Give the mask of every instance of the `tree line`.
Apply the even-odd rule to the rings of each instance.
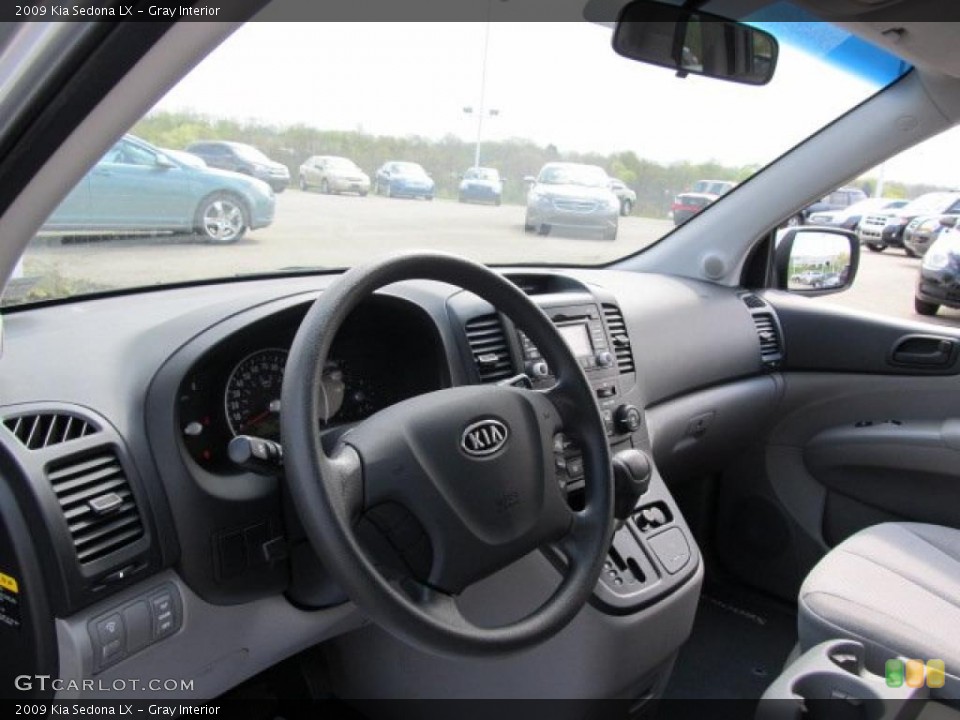
[[[350,131],[324,130],[301,124],[279,127],[260,122],[218,118],[187,112],[164,112],[150,113],[132,129],[132,133],[161,148],[182,149],[194,141],[206,139],[229,140],[253,145],[275,160],[287,165],[295,182],[300,164],[311,155],[336,155],[348,157],[373,177],[377,168],[389,159],[419,162],[436,181],[438,197],[456,197],[460,176],[473,162],[475,144],[450,134],[438,140],[415,135],[401,137],[369,134],[361,129]],[[730,167],[716,162],[680,162],[664,164],[640,157],[632,149],[609,154],[564,152],[552,144],[540,145],[529,139],[512,138],[483,142],[481,164],[498,169],[504,181],[503,202],[524,204],[526,195],[525,177],[535,175],[544,164],[551,161],[582,162],[602,166],[611,177],[617,177],[637,193],[636,213],[650,217],[666,217],[676,194],[689,189],[699,179],[743,181],[760,169],[755,166]],[[884,196],[910,198],[938,188],[930,185],[910,185],[887,181]],[[871,194],[876,180],[862,178],[849,182]]]

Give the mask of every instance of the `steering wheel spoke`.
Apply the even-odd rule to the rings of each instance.
[[[463,631],[475,631],[477,627],[463,616],[459,607],[455,596],[433,588],[409,578],[405,578],[401,583],[402,590],[422,612],[446,626],[457,628]]]
[[[331,456],[324,458],[324,467],[320,474],[319,482],[325,486],[325,490],[331,501],[331,506],[340,517],[346,526],[352,526],[363,512],[365,506],[363,470],[360,457],[354,448],[347,445],[340,445]]]

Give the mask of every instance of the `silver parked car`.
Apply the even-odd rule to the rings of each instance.
[[[611,178],[609,182],[609,187],[619,199],[620,203],[620,212],[622,216],[626,216],[630,214],[636,203],[637,196],[635,191],[634,191],[622,181],[616,178]]]
[[[525,180],[531,185],[528,192],[525,231],[548,235],[553,228],[597,230],[601,232],[605,240],[616,240],[621,208],[620,200],[609,187],[610,179],[600,166],[560,162],[545,164],[536,179],[530,177]]]
[[[311,156],[299,167],[299,186],[301,190],[307,190],[312,187],[319,188],[322,193],[327,194],[332,193],[336,194],[348,192],[366,196],[370,189],[371,182],[369,176],[350,159],[337,156]]]

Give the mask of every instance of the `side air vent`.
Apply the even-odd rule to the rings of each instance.
[[[619,371],[623,375],[635,372],[635,366],[630,341],[622,313],[618,306],[611,304],[604,304],[603,309],[608,328],[615,352]]]
[[[87,420],[68,413],[45,413],[41,414],[29,414],[6,418],[3,423],[27,449],[36,450],[67,442],[90,435],[98,431],[97,427]]]
[[[759,340],[762,360],[766,363],[776,363],[781,359],[783,350],[778,327],[773,315],[769,313],[754,313],[752,317],[755,324]]]
[[[73,458],[53,464],[47,469],[47,477],[56,496],[69,529],[79,563],[85,564],[106,556],[128,545],[143,535],[142,521],[122,465],[114,452],[108,448],[104,448],[95,454]]]
[[[474,318],[466,323],[465,328],[470,349],[482,383],[494,383],[512,376],[514,371],[502,323],[498,315],[490,314]]]
[[[748,294],[743,296],[742,297],[743,301],[750,309],[760,309],[766,307],[766,303],[759,296],[752,294]]]

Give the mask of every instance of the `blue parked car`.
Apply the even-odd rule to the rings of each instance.
[[[271,187],[261,180],[227,171],[210,168],[159,149],[132,135],[126,135],[94,166],[47,220],[40,232],[68,232],[78,234],[170,231],[175,232],[195,232],[208,241],[215,243],[232,243],[240,239],[248,229],[264,228],[273,221],[275,209],[275,197]]]
[[[427,200],[433,200],[435,192],[435,184],[433,180],[422,166],[413,162],[390,161],[385,163],[377,170],[375,178],[375,194],[385,194],[388,197],[422,197]]]
[[[499,173],[496,169],[483,167],[471,167],[464,174],[460,183],[458,196],[460,202],[482,202],[497,205],[501,204],[503,185]]]

